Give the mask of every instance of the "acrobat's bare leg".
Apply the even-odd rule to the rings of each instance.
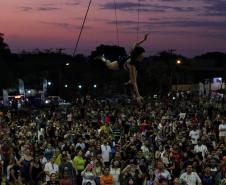
[[[106,65],[108,69],[113,70],[118,70],[119,68],[118,61],[115,61],[111,62],[110,60],[106,59],[104,55],[102,55],[101,59],[100,57],[101,61],[103,61],[105,65]]]

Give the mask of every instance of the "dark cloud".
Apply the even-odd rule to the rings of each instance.
[[[209,28],[222,29],[226,29],[226,21],[217,21],[199,20],[189,20],[183,19],[173,20],[169,20],[162,18],[164,19],[150,19],[150,21],[141,21],[140,24],[152,27],[183,27],[188,28],[186,27],[197,28]],[[137,21],[135,20],[118,20],[118,24],[121,25],[125,25],[125,26],[137,24]],[[109,21],[106,23],[111,24],[115,24],[115,21]]]
[[[72,26],[70,24],[66,23],[61,23],[53,22],[49,22],[41,21],[42,24],[46,24],[55,26],[60,27],[66,29],[68,29]]]
[[[205,0],[205,1],[203,0],[203,3],[207,4],[204,7],[204,11],[203,15],[208,16],[226,16],[226,0],[210,0],[212,1]]]
[[[191,0],[161,0],[159,1],[166,2],[175,2],[188,1],[193,1]]]
[[[153,33],[159,35],[165,36],[168,35],[172,36],[175,35],[181,37],[195,36],[198,37],[212,38],[217,39],[226,39],[226,35],[222,32],[211,31],[209,32],[193,31],[184,31],[186,30],[180,31],[166,31],[160,30],[157,30],[149,32],[152,34]]]
[[[173,7],[171,8],[177,12],[194,12],[195,10],[195,8],[191,7],[185,7],[187,8],[179,7]]]
[[[200,20],[176,20],[172,21],[161,21],[149,23],[153,26],[154,25],[158,26],[175,27],[184,27],[201,28],[211,28],[222,29],[226,29],[226,21],[216,21]]]
[[[183,30],[179,29],[171,30],[171,31],[159,28],[155,28],[147,29],[146,32],[144,27],[143,30],[140,34],[141,35],[148,32],[151,35],[159,35],[165,37],[165,36],[174,37],[179,37],[183,38],[192,37],[204,38],[208,39],[211,38],[219,40],[225,40],[226,38],[226,34],[222,31],[215,31],[217,30],[208,31],[202,32],[204,31],[198,30],[196,31],[188,29]],[[121,29],[119,34],[132,34],[136,35],[137,34],[136,29],[137,29],[136,24],[136,22],[133,22],[129,21],[129,26],[122,29]]]
[[[207,32],[203,34],[204,33],[200,33],[199,37],[200,35],[200,37],[204,36],[213,38],[221,40],[226,40],[226,34],[222,32],[216,32],[218,33],[212,32]]]
[[[66,3],[65,4],[65,5],[74,6],[76,6],[80,4],[77,2],[68,2]]]
[[[42,11],[50,11],[59,10],[60,8],[48,6],[42,6],[44,7],[39,7],[35,10]]]
[[[19,8],[21,9],[21,11],[27,12],[33,9],[34,8],[30,7],[26,6],[27,7],[23,7]]]
[[[145,7],[144,4],[141,3],[140,6],[138,3],[128,2],[119,2],[117,3],[116,4],[117,8],[122,9],[137,8],[138,6],[143,7]],[[103,5],[102,6],[103,9],[115,9],[115,4],[111,2],[110,3],[106,3]]]
[[[20,7],[21,11],[26,12],[34,10],[37,11],[50,11],[59,10],[60,8],[54,6],[54,4],[49,4],[51,3],[47,4],[44,4],[39,7],[30,7],[28,6]]]
[[[68,30],[72,30],[79,29],[80,31],[81,27],[80,26],[76,26],[69,23],[65,23],[55,22],[50,22],[40,21],[40,23],[48,25],[62,28]],[[89,29],[93,27],[90,26],[85,26],[85,29]]]
[[[195,11],[195,8],[191,7],[185,7],[167,6],[155,4],[150,4],[143,2],[143,3],[141,2],[140,4],[131,2],[118,2],[116,5],[118,10],[133,11],[137,11],[138,7],[140,8],[140,11],[147,12],[164,12],[170,10],[172,10],[178,12],[191,12]],[[111,9],[109,10],[115,9],[115,4],[111,2],[110,3],[106,3],[101,7],[104,9]]]

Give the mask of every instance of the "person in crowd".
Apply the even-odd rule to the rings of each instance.
[[[175,178],[173,181],[173,185],[180,185],[180,181],[179,178]]]
[[[22,181],[20,170],[20,166],[18,165],[16,160],[12,158],[10,162],[10,166],[9,164],[8,168],[9,166],[8,170],[9,172],[7,182],[9,182],[10,185],[21,185],[23,184]]]
[[[49,143],[48,142],[47,147],[44,152],[44,155],[45,157],[48,161],[53,157],[54,153],[55,153],[54,148],[53,148],[51,143]]]
[[[154,172],[151,168],[149,171],[148,169],[148,172],[145,176],[144,180],[143,185],[154,185],[155,181],[154,183]]]
[[[154,184],[164,185],[168,185],[168,180],[164,178],[162,178],[157,181],[159,182]]]
[[[102,159],[105,165],[109,166],[110,165],[111,155],[111,148],[106,139],[102,145],[101,144],[101,149]]]
[[[85,184],[90,183],[92,185],[96,185],[95,179],[96,177],[96,175],[93,169],[93,165],[92,164],[88,164],[85,169],[85,170],[81,172],[82,180],[82,185],[87,185]]]
[[[198,140],[200,137],[200,130],[196,127],[198,126],[194,126],[193,128],[189,133],[189,135],[191,139],[192,144],[195,145],[196,145]]]
[[[222,140],[226,145],[226,120],[222,120],[221,124],[219,126],[219,136],[220,140]]]
[[[63,175],[60,181],[60,185],[73,185],[74,184],[70,177],[69,173],[67,172],[69,171],[65,171],[64,170]]]
[[[78,185],[82,185],[82,179],[81,174],[82,172],[85,168],[86,161],[83,157],[83,153],[81,149],[81,147],[79,151],[78,150],[77,156],[74,157],[73,162],[76,173],[76,184]]]
[[[198,144],[194,146],[194,152],[197,153],[201,153],[203,159],[205,159],[208,154],[208,150],[206,146],[207,145],[202,144],[202,141],[199,139],[197,143]]]
[[[97,185],[99,185],[100,181],[99,183],[99,178],[102,174],[103,169],[104,165],[101,155],[102,154],[97,154],[97,155],[94,161],[93,162],[93,166],[94,164],[93,169],[96,175],[96,179],[95,180]]]
[[[206,169],[205,167],[204,174],[201,178],[202,182],[203,185],[210,185],[215,184],[215,180],[213,176],[212,176],[210,172],[210,168],[208,166]]]
[[[191,185],[202,185],[202,182],[200,178],[197,173],[192,171],[192,165],[188,165],[186,169],[186,173],[185,171],[182,175],[181,173],[180,180],[180,182],[183,183]]]
[[[60,185],[60,183],[57,179],[57,175],[55,173],[51,173],[49,177],[49,180],[46,182],[41,185]]]
[[[61,162],[59,166],[59,177],[60,179],[64,179],[65,178],[64,176],[65,174],[67,176],[67,180],[68,178],[71,182],[72,184],[74,181],[75,175],[74,171],[75,172],[73,168],[73,164],[70,162],[68,158],[69,158],[69,157],[67,153],[63,153],[61,158]]]
[[[21,168],[21,175],[24,181],[30,181],[30,177],[29,172],[30,163],[32,162],[33,158],[31,155],[31,150],[30,152],[29,148],[25,148],[25,151],[23,155],[19,161],[20,162],[18,162]]]
[[[220,185],[226,185],[226,172],[225,170],[222,178],[222,179],[220,183]]]
[[[67,121],[68,127],[70,130],[72,125],[73,119],[73,117],[72,112],[69,112],[67,115]]]
[[[83,152],[84,151],[86,146],[85,145],[85,144],[82,139],[83,138],[79,138],[78,141],[75,146],[76,149],[80,148]]]
[[[103,174],[104,175],[100,176],[100,185],[115,185],[114,180],[112,175],[110,175],[109,171],[110,173],[110,171],[109,167],[104,167],[103,170]]]
[[[43,180],[42,178],[44,174],[41,162],[37,153],[34,158],[34,160],[32,160],[30,164],[29,169],[30,180],[32,185],[39,185],[39,183]]]
[[[114,162],[113,160],[110,168],[110,175],[112,175],[115,183],[115,185],[120,185],[121,178],[120,176],[121,172],[120,163],[118,160],[114,160]]]
[[[54,161],[56,157],[57,156],[53,156],[50,160],[50,161],[46,163],[44,167],[44,171],[46,175],[46,179],[45,177],[46,182],[50,181],[50,178],[52,174],[54,174],[53,176],[53,180],[55,176],[58,176],[59,171],[59,167],[58,165],[54,163]]]
[[[156,168],[154,172],[155,176],[155,182],[159,182],[160,179],[165,179],[167,182],[167,184],[170,184],[172,179],[170,172],[166,169],[165,170],[164,163],[162,161],[158,161]]]
[[[137,185],[142,184],[142,180],[141,180],[143,176],[142,172],[139,166],[140,165],[131,164],[127,165],[122,171],[122,174],[124,179],[123,180],[126,184],[130,184],[131,182],[132,181],[134,185]]]

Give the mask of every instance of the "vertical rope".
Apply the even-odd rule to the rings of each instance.
[[[119,46],[119,36],[118,23],[117,11],[117,7],[116,0],[114,0],[115,14],[115,18],[116,32],[116,38],[118,46]]]
[[[137,15],[137,42],[139,39],[139,33],[140,19],[140,0],[138,0],[138,4]]]
[[[92,0],[90,0],[89,3],[86,13],[84,18],[80,32],[77,40],[76,45],[74,49],[73,55],[72,56],[74,57],[79,43],[82,32],[85,24],[86,20],[90,7]]]

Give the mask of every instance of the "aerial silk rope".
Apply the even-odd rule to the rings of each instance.
[[[74,57],[79,43],[82,32],[85,24],[86,20],[90,7],[90,6],[92,2],[92,0],[90,0],[89,3],[86,13],[84,18],[80,32],[77,40],[76,45],[74,49],[73,56]]]
[[[137,15],[137,42],[139,39],[139,32],[140,18],[140,0],[138,0],[138,4]]]
[[[119,36],[118,23],[117,11],[117,7],[116,0],[114,0],[115,14],[115,19],[116,31],[116,35],[117,43],[119,46]]]

